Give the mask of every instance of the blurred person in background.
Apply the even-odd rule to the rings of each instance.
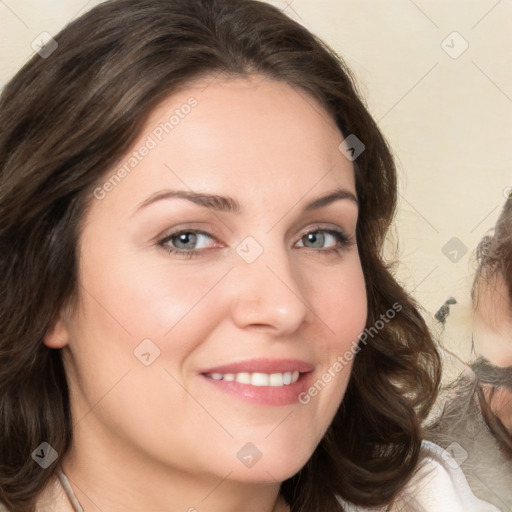
[[[472,351],[474,359],[460,377],[448,386],[443,394],[446,401],[443,412],[430,429],[429,438],[450,451],[463,470],[474,493],[479,497],[492,503],[504,511],[512,511],[512,196],[509,195],[493,230],[480,241],[476,251],[477,268],[471,291],[472,309]]]

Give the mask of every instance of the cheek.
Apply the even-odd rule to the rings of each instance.
[[[122,404],[131,403],[126,409],[141,408],[138,412],[146,417],[158,415],[164,404],[169,410],[169,404],[178,403],[186,397],[177,398],[181,387],[165,372],[166,368],[181,381],[184,366],[192,353],[211,333],[219,319],[228,314],[229,308],[223,308],[225,302],[220,295],[223,288],[222,278],[230,268],[220,265],[210,268],[174,265],[158,264],[141,265],[140,259],[130,257],[127,250],[122,257],[122,251],[114,258],[105,245],[84,256],[85,264],[81,272],[81,299],[80,312],[73,321],[70,344],[73,353],[76,378],[80,392],[89,404],[95,403],[103,397],[108,390],[116,388],[111,397],[117,397],[112,405],[122,419],[124,415]],[[146,367],[143,360],[146,353],[151,365]],[[154,396],[155,390],[159,390],[158,396]],[[122,378],[121,385],[116,384]]]
[[[363,272],[358,257],[346,258],[342,269],[332,269],[316,280],[312,294],[314,298],[315,311],[320,318],[315,327],[317,331],[314,341],[317,348],[316,352],[321,358],[321,367],[306,393],[300,398],[300,402],[307,408],[315,411],[317,440],[321,438],[334,417],[343,399],[351,374],[353,364],[359,350],[358,345],[359,336],[364,331],[367,317],[367,296]]]
[[[332,272],[326,275],[316,286],[315,296],[317,301],[316,310],[328,333],[329,353],[334,349],[343,352],[357,343],[358,338],[365,327],[367,316],[367,301],[366,288],[363,273],[358,256],[354,256],[345,262],[345,267],[338,272]]]
[[[122,250],[123,244],[122,239],[110,244],[110,251],[106,244],[93,253],[86,254],[87,267],[83,268],[82,279],[85,288],[89,293],[85,295],[85,300],[89,303],[93,302],[88,313],[89,318],[94,318],[94,327],[102,330],[115,331],[125,338],[129,332],[130,339],[134,342],[138,339],[151,338],[159,339],[171,337],[174,330],[181,329],[188,323],[191,316],[196,316],[199,310],[204,318],[205,312],[201,304],[207,295],[215,295],[214,289],[230,268],[225,265],[216,265],[212,267],[197,265],[186,261],[170,264],[164,251],[157,257],[143,258],[132,249]],[[117,250],[117,254],[113,255],[113,250]]]

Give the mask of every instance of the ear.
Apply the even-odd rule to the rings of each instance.
[[[63,348],[68,344],[69,340],[69,331],[65,319],[61,313],[53,326],[46,334],[43,340],[43,342],[47,347],[55,349]]]

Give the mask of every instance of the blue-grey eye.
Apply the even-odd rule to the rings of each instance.
[[[175,236],[173,240],[174,244],[178,248],[182,248],[186,249],[191,248],[195,248],[195,243],[197,243],[197,239],[198,237],[196,233],[186,232],[188,233],[183,233]]]
[[[164,239],[162,243],[178,250],[193,250],[207,248],[209,244],[211,244],[212,237],[207,233],[191,231],[182,231],[172,234]]]
[[[336,245],[337,239],[335,235],[323,230],[317,231],[305,234],[301,239],[303,245],[306,243],[311,244],[306,247],[315,248],[325,248],[326,242],[331,242],[330,246]]]

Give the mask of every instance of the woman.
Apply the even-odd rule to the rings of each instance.
[[[422,440],[422,422],[435,400],[440,374],[439,355],[415,303],[395,281],[381,255],[382,243],[395,211],[396,173],[387,144],[362,103],[344,64],[327,46],[271,5],[245,0],[120,0],[103,3],[56,35],[58,47],[32,59],[3,90],[0,108],[0,236],[2,247],[1,392],[0,499],[10,511],[54,510],[260,512],[361,510],[365,507],[393,510],[493,510],[469,494],[449,455]]]

